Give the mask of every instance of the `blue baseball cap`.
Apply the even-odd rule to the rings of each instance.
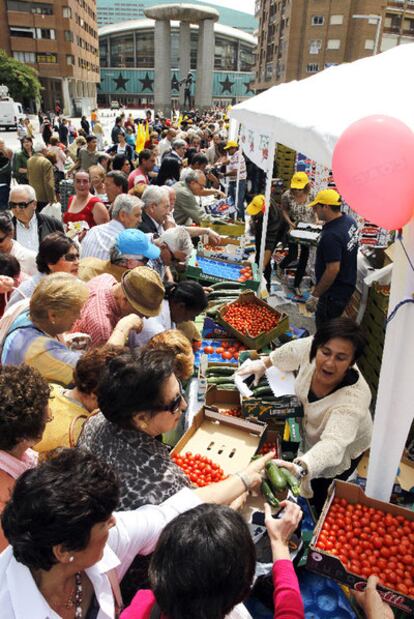
[[[115,243],[115,247],[121,254],[133,257],[139,256],[143,256],[149,259],[157,259],[160,255],[160,249],[155,245],[151,241],[147,235],[138,229],[126,229],[118,235]]]

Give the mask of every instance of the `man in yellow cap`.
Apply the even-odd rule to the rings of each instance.
[[[244,200],[246,191],[247,173],[245,160],[243,154],[240,155],[240,169],[239,182],[238,199],[236,205],[236,192],[237,178],[239,163],[239,154],[238,143],[235,141],[229,140],[224,148],[224,149],[228,155],[227,159],[223,160],[223,164],[227,166],[226,171],[222,176],[230,178],[228,192],[228,196],[231,197],[237,209],[238,218],[244,221],[245,216],[244,209]]]
[[[341,197],[334,189],[326,189],[319,192],[314,200],[309,206],[314,208],[318,217],[324,224],[317,248],[315,267],[316,285],[306,304],[308,311],[316,311],[315,319],[317,328],[330,319],[341,316],[347,305],[355,289],[357,273],[357,258],[359,235],[356,223],[352,217],[341,212]]]

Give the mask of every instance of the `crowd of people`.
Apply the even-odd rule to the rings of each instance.
[[[222,481],[195,490],[172,458],[162,436],[178,428],[187,406],[185,388],[194,371],[193,341],[201,338],[193,321],[208,307],[208,289],[182,275],[200,237],[213,246],[224,240],[209,227],[203,197],[227,198],[233,202],[239,221],[248,216],[256,241],[256,262],[259,258],[265,200],[254,171],[229,136],[228,119],[224,112],[190,113],[172,121],[148,111],[144,120],[146,141],[138,147],[138,118],[121,113],[107,136],[96,109],[89,118],[83,116],[79,125],[59,114],[53,119],[40,114],[38,132],[26,118],[17,125],[22,149],[15,153],[0,139],[0,552],[0,615],[10,618],[115,619],[249,618],[245,604],[254,580],[256,556],[250,530],[239,512],[249,491],[259,488],[264,468],[275,452],[254,460],[244,469]],[[331,188],[314,195],[307,174],[298,172],[284,192],[272,191],[263,270],[269,286],[274,267],[279,275],[297,260],[294,288],[298,291],[309,264],[309,248],[289,242],[288,232],[300,222],[324,223],[316,255],[315,284],[306,306],[316,312],[316,335],[285,345],[238,370],[242,377],[253,374],[257,382],[270,365],[296,373],[296,393],[304,408],[303,440],[296,460],[284,464],[300,481],[301,491],[320,513],[331,479],[349,479],[371,441],[370,389],[355,365],[365,345],[359,327],[341,315],[355,288],[357,239],[355,221],[341,211],[341,197]],[[265,505],[265,520],[273,558],[274,616],[279,619],[303,619],[304,609],[287,542],[303,516],[297,504],[285,500],[279,519]],[[369,619],[386,617],[389,610],[376,594],[374,578],[359,599]],[[283,263],[272,264],[277,245],[288,246]]]

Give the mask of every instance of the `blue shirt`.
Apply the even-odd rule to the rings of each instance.
[[[319,282],[326,268],[327,264],[334,262],[340,262],[340,270],[334,282],[326,293],[338,300],[345,300],[349,299],[355,288],[357,273],[357,258],[359,235],[358,229],[356,223],[353,218],[343,213],[342,216],[324,224],[317,248],[315,268],[316,282]]]

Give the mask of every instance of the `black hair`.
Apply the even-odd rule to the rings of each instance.
[[[240,514],[226,506],[202,504],[180,515],[170,522],[162,532],[151,560],[149,571],[150,584],[162,612],[171,619],[187,619],[192,616],[201,619],[223,619],[239,603],[247,597],[253,580],[256,559],[254,545],[247,525]]]
[[[15,257],[10,254],[0,252],[0,275],[5,275],[13,278],[19,276],[21,271],[21,267],[19,261]]]
[[[145,148],[139,153],[138,158],[139,166],[144,160],[148,160],[152,157],[152,153],[153,154],[151,150],[147,148]]]
[[[97,164],[101,164],[102,161],[106,161],[110,160],[110,156],[109,155],[105,153],[101,153],[98,157],[97,162]]]
[[[176,303],[181,303],[185,305],[186,309],[195,310],[199,313],[203,311],[208,306],[208,299],[202,285],[193,280],[183,280],[176,283],[168,283],[164,286],[166,290],[165,297],[168,301],[172,301]]]
[[[36,264],[39,272],[47,274],[52,273],[48,266],[50,264],[55,264],[66,254],[67,254],[70,248],[75,246],[74,241],[65,235],[63,232],[58,231],[49,234],[43,238],[39,245],[39,249],[36,258]]]
[[[112,178],[115,185],[122,188],[122,193],[127,193],[128,191],[128,179],[126,175],[122,172],[118,170],[113,170],[106,174],[106,178]]]
[[[163,186],[166,182],[170,180],[175,181],[179,181],[180,175],[180,171],[181,167],[180,163],[176,157],[169,157],[167,154],[162,160],[160,168],[156,179],[155,184],[159,186]]]
[[[119,427],[131,429],[133,426],[132,419],[138,412],[143,411],[151,413],[159,412],[162,399],[161,392],[165,381],[175,372],[175,354],[155,349],[151,350],[139,350],[120,355],[109,362],[103,372],[97,391],[98,402],[100,410],[107,419]]]
[[[85,549],[89,542],[92,527],[96,524],[108,520],[119,503],[119,487],[117,479],[111,467],[94,456],[79,449],[63,449],[57,456],[22,474],[17,481],[10,500],[6,505],[2,515],[2,524],[5,535],[12,547],[15,559],[30,569],[50,570],[54,564],[58,563],[53,551],[53,546],[62,545],[66,551],[79,551]]]
[[[0,231],[4,234],[8,235],[13,232],[14,228],[12,218],[8,213],[0,213]]]
[[[47,382],[36,369],[23,364],[19,366],[4,366],[0,372],[0,450],[9,451],[25,439],[36,439],[40,440],[45,428],[46,420],[46,409],[48,405],[50,389]]]
[[[122,170],[122,168],[126,161],[130,162],[129,161],[129,159],[123,154],[116,154],[113,159],[112,162],[112,170],[116,171],[117,170]]]
[[[97,138],[94,134],[90,134],[86,136],[86,142],[89,143],[94,140],[97,140]]]
[[[365,337],[360,326],[351,319],[347,317],[339,317],[328,321],[322,324],[314,335],[310,352],[310,362],[314,359],[318,349],[325,345],[328,341],[334,338],[339,338],[350,342],[354,348],[353,362],[356,362],[362,353],[366,343]]]
[[[192,157],[191,162],[188,162],[192,165],[207,165],[208,163],[208,159],[205,155],[201,153],[197,153]]]

